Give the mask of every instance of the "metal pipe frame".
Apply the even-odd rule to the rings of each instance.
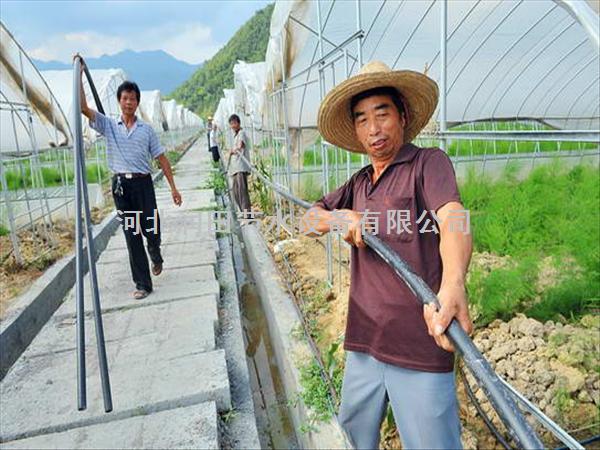
[[[421,134],[420,138],[435,138],[439,136],[449,139],[477,140],[494,141],[538,141],[545,142],[560,141],[577,142],[600,143],[600,130],[593,131],[581,130],[528,130],[526,131],[451,131],[441,132],[435,135]]]
[[[437,0],[432,0],[427,9],[410,33],[406,41],[400,50],[397,56],[392,65],[392,69],[395,68],[403,53],[411,41],[414,35],[419,29],[425,19],[433,8]],[[446,2],[441,2],[444,3]]]
[[[533,24],[513,42],[497,60],[494,64],[488,71],[477,86],[466,103],[463,112],[463,121],[469,107],[477,94],[487,80],[494,72],[494,71],[511,51],[515,47],[536,27],[552,12],[559,6],[555,5],[550,9],[538,20]]]
[[[572,21],[557,34],[533,57],[528,60],[524,67],[520,67],[519,71],[518,71],[516,76],[511,80],[511,85],[512,87],[515,83],[540,56],[558,39],[562,36],[572,27],[577,23],[574,21]],[[500,104],[510,89],[506,89],[501,96],[497,101],[495,106],[491,114],[491,117],[495,117],[496,113]],[[523,57],[518,61],[521,61],[525,57],[526,53],[524,53]],[[505,72],[505,74],[508,74],[512,68]],[[516,63],[512,66],[515,67]],[[538,43],[533,46],[535,47]],[[502,80],[504,80],[504,76]]]
[[[95,261],[96,253],[94,247],[94,243],[87,187],[81,118],[80,95],[82,58],[77,56],[74,60],[73,69],[73,122],[76,128],[74,143],[75,152],[76,200],[75,222],[76,226],[76,300],[77,332],[78,376],[78,409],[83,410],[87,407],[86,390],[85,357],[84,293],[83,274],[83,233],[85,231],[88,268],[90,275],[90,282],[95,326],[98,357],[105,412],[110,412],[113,408],[106,352],[101,308]],[[88,83],[94,93],[95,88],[91,77],[88,77]],[[85,224],[81,221],[82,208],[84,216]],[[90,73],[86,71],[86,77]]]
[[[447,8],[447,0],[441,0],[440,5],[440,56],[440,92],[439,127],[439,131],[444,134],[447,130],[447,39],[447,17],[448,13]],[[442,137],[440,140],[440,147],[445,153],[447,150],[447,140]]]

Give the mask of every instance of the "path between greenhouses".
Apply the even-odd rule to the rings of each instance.
[[[166,181],[158,182],[156,193],[161,218],[164,264],[164,272],[154,279],[154,292],[144,300],[134,300],[124,237],[119,228],[99,258],[97,266],[114,409],[112,413],[104,413],[88,280],[86,275],[86,321],[87,411],[77,411],[75,296],[72,288],[63,303],[0,383],[0,448],[219,448],[219,414],[233,408],[228,367],[234,357],[236,366],[245,367],[244,351],[229,355],[221,335],[219,313],[220,286],[217,278],[219,247],[214,231],[209,231],[208,216],[215,203],[213,190],[199,188],[206,183],[212,166],[202,138],[198,140],[176,165],[176,181],[185,203],[179,208],[174,207]],[[245,447],[259,447],[250,399],[245,424]],[[236,416],[245,415],[237,406]]]

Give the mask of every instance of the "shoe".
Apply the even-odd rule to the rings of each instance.
[[[134,299],[139,300],[146,298],[150,293],[151,292],[142,289],[134,291],[133,295]]]
[[[153,275],[157,276],[161,274],[163,269],[163,265],[162,263],[158,263],[154,264],[154,262],[152,266],[152,271]]]

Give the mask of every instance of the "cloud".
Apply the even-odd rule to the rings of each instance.
[[[211,28],[197,23],[171,23],[160,26],[149,28],[135,34],[125,35],[105,34],[93,31],[87,31],[57,34],[46,37],[41,45],[28,50],[29,55],[39,60],[56,60],[69,62],[73,54],[78,52],[88,57],[98,57],[104,54],[113,54],[126,49],[139,51],[148,50],[163,50],[179,59],[192,64],[196,64],[204,61],[216,53],[222,44],[215,42]]]
[[[43,44],[27,51],[29,55],[34,58],[44,60],[57,60],[66,62],[70,62],[71,58],[74,53],[79,52],[90,57],[97,57],[106,53],[110,54],[123,49],[126,42],[122,37],[116,36],[109,36],[95,32],[80,32],[76,33],[55,34],[45,39]]]
[[[211,28],[200,24],[178,24],[168,24],[160,27],[149,29],[143,33],[143,40],[138,48],[132,48],[135,50],[148,50],[161,49],[181,60],[193,64],[200,63],[213,56],[221,47],[220,43],[215,42]]]

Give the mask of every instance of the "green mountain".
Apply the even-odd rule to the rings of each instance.
[[[250,63],[264,60],[269,37],[270,23],[274,5],[272,4],[259,11],[237,31],[224,47],[192,74],[191,78],[178,87],[170,96],[193,111],[205,118],[213,114],[223,93],[223,89],[234,87],[233,74],[233,66],[240,60]]]

